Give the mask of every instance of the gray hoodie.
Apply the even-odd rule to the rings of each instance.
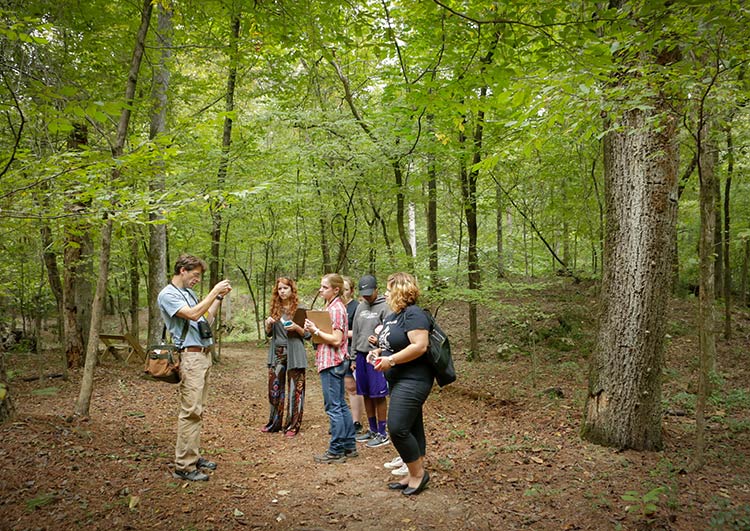
[[[384,296],[380,295],[375,300],[372,305],[362,298],[356,310],[352,327],[352,350],[366,353],[376,347],[368,343],[367,339],[370,335],[374,335],[374,331],[377,326],[383,323],[384,317],[392,312],[386,303]]]

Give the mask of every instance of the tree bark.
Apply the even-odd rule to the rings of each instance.
[[[233,121],[231,116],[234,110],[234,99],[237,75],[238,53],[238,45],[241,23],[241,13],[232,13],[229,55],[230,68],[227,76],[225,115],[223,127],[221,155],[217,176],[217,187],[219,194],[223,194],[227,175],[232,138]],[[222,218],[222,212],[225,206],[225,199],[221,195],[211,199],[210,210],[212,222],[211,243],[211,250],[209,262],[210,280],[210,285],[214,286],[223,275],[223,264],[220,259],[220,252],[223,223]]]
[[[723,261],[722,242],[723,227],[722,226],[722,211],[721,184],[720,179],[714,178],[714,198],[715,206],[713,210],[716,218],[714,225],[714,251],[713,249],[715,263],[714,274],[715,295],[719,296],[723,295],[723,273],[724,265]],[[704,139],[708,151],[702,156],[704,164],[714,164],[710,171],[715,173],[718,162],[718,148],[712,140]]]
[[[715,173],[715,148],[709,140],[710,132],[709,121],[701,116],[702,125],[697,135],[698,167],[700,186],[700,213],[701,227],[699,245],[700,276],[699,283],[699,359],[698,392],[696,403],[695,447],[691,462],[691,470],[697,470],[703,466],[705,459],[706,404],[710,391],[710,377],[715,369],[716,348],[714,327],[715,323],[715,268],[717,264],[714,254],[716,247],[715,237],[716,233],[716,216]]]
[[[405,207],[405,184],[403,176],[403,169],[399,160],[393,160],[391,164],[393,169],[397,189],[396,194],[396,203],[397,227],[400,240],[406,256],[410,264],[413,263],[413,250],[410,243],[406,226]]]
[[[590,369],[588,394],[582,435],[584,439],[602,445],[641,450],[659,450],[663,447],[662,434],[661,372],[663,364],[666,301],[669,297],[670,253],[664,250],[670,248],[676,228],[677,172],[676,120],[665,112],[667,107],[656,107],[653,113],[661,113],[661,129],[657,131],[647,125],[654,117],[639,110],[626,111],[617,125],[604,138],[606,233],[600,305],[600,324]]]
[[[750,291],[748,288],[749,283],[748,278],[750,267],[750,238],[744,238],[744,253],[741,276],[741,288],[740,299],[746,307],[750,305]]]
[[[496,251],[497,257],[496,261],[497,269],[497,280],[500,281],[505,277],[505,268],[504,251],[503,247],[504,243],[503,232],[503,216],[504,210],[502,197],[503,193],[498,180],[495,187],[496,209]]]
[[[438,252],[437,213],[437,171],[435,157],[433,153],[428,153],[427,174],[428,175],[427,186],[428,191],[427,198],[427,208],[426,225],[428,254],[430,275],[430,283],[433,288],[440,287]],[[429,115],[427,119],[429,124],[429,128],[432,129],[433,120],[433,116]]]
[[[78,237],[74,232],[67,232],[64,245],[63,260],[63,329],[65,353],[68,367],[73,368],[83,367],[84,351],[84,345],[82,333],[77,316],[77,310],[75,294],[75,286],[78,281],[77,274],[78,263],[80,255],[80,244],[76,241]]]
[[[727,163],[727,176],[725,185],[723,209],[724,209],[723,243],[724,271],[723,287],[724,303],[724,338],[730,341],[732,334],[731,307],[732,309],[731,284],[730,249],[731,240],[730,223],[730,196],[734,164],[733,142],[731,128],[727,128],[727,150],[728,154]]]
[[[154,205],[149,212],[149,241],[147,290],[148,294],[148,321],[147,346],[160,342],[163,325],[157,299],[160,291],[168,279],[167,248],[167,233],[163,215],[158,205]],[[163,3],[158,3],[156,36],[161,50],[159,64],[155,71],[152,89],[152,104],[149,139],[153,140],[167,132],[167,115],[168,93],[171,76],[172,35],[173,31],[172,18],[172,10]],[[158,168],[149,183],[149,189],[152,197],[160,197],[166,189],[166,180],[163,161],[159,160],[156,164]]]
[[[110,216],[106,221],[101,234],[100,255],[98,276],[94,298],[92,305],[91,323],[85,363],[78,400],[75,406],[75,415],[83,417],[88,416],[93,388],[94,369],[96,364],[100,329],[110,261],[111,239],[113,228],[113,222]],[[144,0],[141,15],[141,22],[137,33],[135,46],[127,81],[125,95],[126,106],[122,110],[118,126],[116,139],[112,149],[113,160],[119,158],[123,153],[140,66],[145,48],[145,42],[153,7],[152,0]],[[112,182],[116,181],[119,175],[119,169],[114,169],[112,173]]]
[[[81,314],[85,312],[78,305],[85,302],[81,285],[87,282],[82,265],[83,250],[89,237],[90,227],[86,223],[75,220],[65,224],[63,239],[63,265],[62,296],[63,314],[62,319],[63,327],[63,340],[66,363],[66,369],[83,367],[85,347]],[[86,125],[76,123],[68,138],[68,150],[77,150],[88,143],[88,131]],[[89,201],[81,201],[74,197],[69,196],[68,210],[74,213],[82,213],[89,209]]]
[[[129,332],[137,339],[140,333],[139,326],[139,295],[140,291],[139,260],[139,235],[133,233],[130,240],[130,254],[129,258],[130,262],[129,272],[130,280],[129,312],[130,316],[130,328]]]
[[[5,365],[5,354],[4,350],[0,349],[0,424],[2,424],[13,417],[14,411],[15,411],[14,404],[6,374]]]
[[[57,255],[53,249],[53,241],[51,228],[45,221],[40,228],[40,237],[43,248],[43,259],[50,287],[56,301],[58,330],[58,339],[62,342],[64,338],[63,327],[63,291],[58,264]]]

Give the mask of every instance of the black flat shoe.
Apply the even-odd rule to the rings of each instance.
[[[425,471],[421,481],[417,487],[413,488],[407,486],[402,492],[403,495],[409,496],[413,495],[417,495],[422,492],[428,483],[430,478],[428,473],[429,472]]]
[[[407,489],[408,485],[409,484],[403,484],[399,482],[392,482],[387,484],[388,489],[393,490],[403,490]]]

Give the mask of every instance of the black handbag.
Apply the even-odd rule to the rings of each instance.
[[[425,314],[430,322],[429,339],[429,345],[427,354],[435,373],[435,377],[440,387],[442,387],[456,381],[457,378],[453,361],[450,344],[448,337],[435,320],[432,315],[428,310],[424,310]]]

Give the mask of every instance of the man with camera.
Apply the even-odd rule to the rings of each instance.
[[[207,268],[205,261],[191,255],[183,254],[176,261],[171,282],[163,288],[158,297],[158,302],[164,322],[180,352],[180,372],[179,395],[180,405],[178,418],[174,478],[192,481],[207,481],[209,476],[201,470],[216,470],[216,464],[201,457],[199,449],[203,409],[206,401],[208,377],[212,363],[210,348],[213,343],[211,323],[219,310],[221,301],[232,289],[228,280],[219,281],[201,302],[192,289],[200,281]]]

